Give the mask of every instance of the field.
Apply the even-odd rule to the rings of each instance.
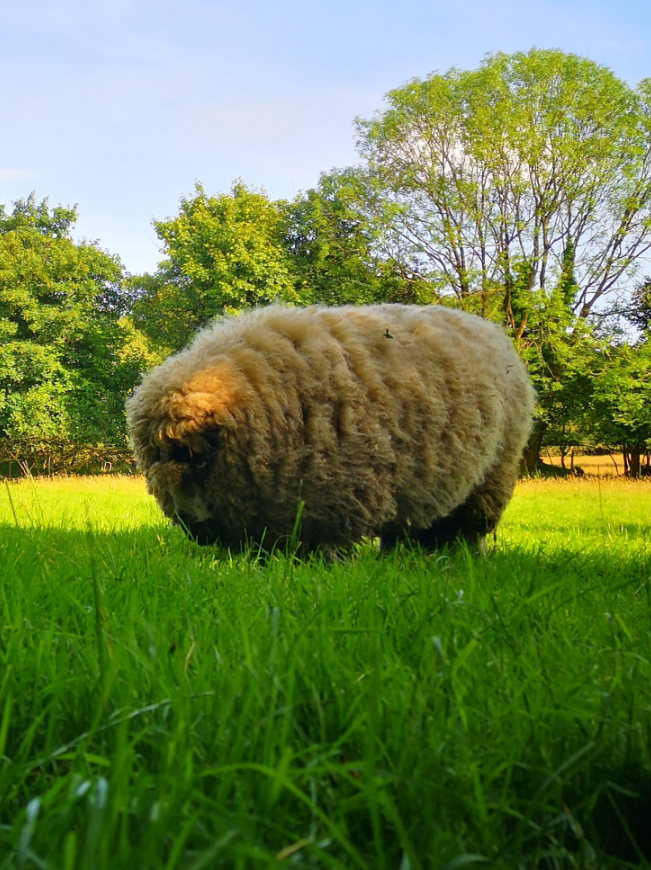
[[[611,455],[576,455],[574,459],[574,465],[577,469],[581,469],[585,474],[590,476],[611,477],[624,474],[623,456],[619,453]],[[544,463],[560,468],[561,466],[561,459],[559,455],[554,454],[543,456]],[[566,466],[569,470],[571,460],[570,457],[566,457]]]
[[[612,477],[624,474],[624,461],[621,453],[601,455],[585,455],[577,454],[574,458],[574,467],[582,471],[589,476]],[[544,453],[543,462],[561,468],[561,457],[557,454],[550,454]],[[570,468],[571,461],[570,457],[566,457],[566,468]]]
[[[164,522],[139,478],[111,478],[5,483],[0,495],[0,868],[209,870],[277,867],[388,870],[492,868],[620,868],[651,867],[651,483],[616,480],[533,481],[519,485],[492,551],[483,560],[462,549],[430,557],[404,548],[383,557],[367,544],[343,564],[275,557],[266,562],[197,547]]]

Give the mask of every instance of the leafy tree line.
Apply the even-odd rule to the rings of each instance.
[[[504,324],[528,366],[539,395],[539,421],[527,457],[530,471],[538,467],[543,444],[559,447],[563,455],[578,445],[623,450],[628,474],[637,475],[648,469],[651,443],[651,281],[642,275],[651,244],[651,81],[632,88],[603,67],[568,53],[537,50],[490,56],[474,71],[447,70],[389,92],[384,110],[356,123],[359,165],[323,174],[316,187],[289,201],[271,199],[238,181],[229,192],[210,197],[199,184],[173,218],[153,222],[164,254],[155,274],[126,276],[118,260],[91,244],[71,241],[75,211],[38,204],[33,197],[0,214],[0,442],[5,450],[45,452],[54,444],[124,446],[123,399],[147,366],[185,345],[194,332],[216,316],[275,301],[293,305],[389,301],[456,306]]]
[[[124,395],[136,384],[140,373],[154,358],[143,335],[135,328],[127,315],[128,298],[123,291],[123,269],[118,259],[103,252],[94,244],[73,242],[71,232],[77,216],[73,209],[49,208],[47,202],[37,203],[33,196],[15,203],[12,211],[0,210],[0,469],[16,462],[23,470],[53,457],[58,466],[63,462],[75,462],[81,448],[91,461],[93,448],[119,448],[125,446],[123,411]]]

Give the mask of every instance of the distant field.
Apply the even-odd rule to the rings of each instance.
[[[579,467],[588,475],[612,477],[613,476],[624,475],[624,468],[623,457],[621,453],[601,456],[585,455],[575,455],[574,460],[574,466]],[[557,455],[551,455],[543,454],[543,461],[561,468],[561,458]],[[565,462],[568,469],[570,466],[570,458],[567,456]]]
[[[519,485],[490,554],[482,560],[461,549],[432,556],[404,549],[381,557],[369,543],[340,565],[275,557],[263,565],[251,557],[198,548],[164,521],[139,478],[108,477],[0,484],[0,869],[198,870],[278,867],[401,870],[468,868],[634,868],[651,866],[651,483],[609,479],[533,481]]]

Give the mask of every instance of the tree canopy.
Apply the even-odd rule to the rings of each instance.
[[[6,445],[32,449],[68,442],[92,444],[99,441],[124,444],[122,404],[127,391],[132,388],[147,356],[122,319],[121,263],[91,243],[72,241],[71,232],[76,220],[76,210],[57,207],[50,209],[46,200],[39,203],[32,197],[16,202],[10,214],[4,208],[0,214],[0,438]]]
[[[396,262],[382,257],[377,229],[369,219],[364,208],[366,190],[356,170],[346,169],[322,175],[317,187],[297,196],[293,202],[283,205],[284,230],[282,241],[292,265],[296,289],[302,303],[339,304],[365,304],[382,301],[416,301],[414,290]]]
[[[587,318],[599,301],[622,288],[651,244],[651,80],[631,88],[603,66],[562,51],[533,49],[526,53],[489,55],[475,71],[452,70],[413,81],[387,94],[388,109],[356,124],[368,191],[367,206],[384,229],[386,244],[394,259],[410,261],[413,269],[431,280],[434,299],[453,294],[461,304],[489,316],[496,307],[518,335],[526,326],[530,294],[565,282],[574,314]]]

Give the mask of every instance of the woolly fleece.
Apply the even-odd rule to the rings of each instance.
[[[300,539],[306,548],[349,545],[365,536],[381,536],[386,546],[406,534],[432,548],[460,536],[474,541],[494,530],[514,488],[522,451],[530,432],[534,395],[525,368],[502,329],[480,318],[439,306],[376,305],[367,307],[295,308],[272,306],[215,322],[197,335],[190,346],[149,372],[127,404],[128,423],[137,462],[163,512],[199,540],[235,547],[247,541],[271,545],[292,535],[301,501]]]

